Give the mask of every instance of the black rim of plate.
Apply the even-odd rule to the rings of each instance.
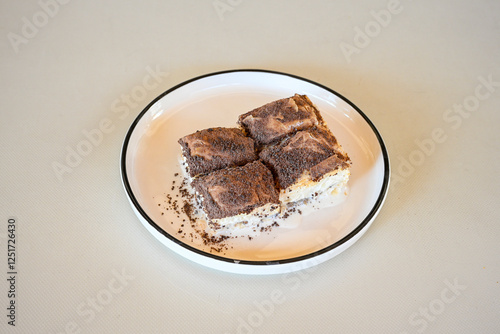
[[[388,189],[390,173],[389,160],[387,150],[380,134],[372,122],[361,110],[345,97],[333,90],[321,84],[305,78],[287,73],[269,70],[255,69],[236,69],[209,73],[185,81],[169,89],[157,97],[144,108],[132,123],[125,137],[121,154],[121,166],[122,181],[129,197],[135,208],[150,225],[166,238],[188,250],[203,256],[229,263],[241,265],[250,265],[263,266],[295,263],[314,258],[322,254],[329,252],[345,243],[356,236],[374,217],[378,212],[385,198]],[[335,95],[347,103],[363,117],[374,133],[379,143],[384,161],[384,177],[381,189],[378,197],[373,207],[365,218],[348,235],[324,248],[307,254],[291,258],[263,261],[256,261],[235,259],[221,256],[206,252],[189,245],[179,240],[165,231],[153,221],[143,209],[136,198],[129,183],[126,165],[126,160],[127,150],[130,138],[137,124],[148,110],[159,100],[173,91],[192,82],[208,77],[238,72],[247,72],[271,74],[284,76],[300,80],[317,86]]]

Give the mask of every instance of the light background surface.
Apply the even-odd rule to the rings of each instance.
[[[97,2],[44,0],[0,3],[0,247],[1,251],[0,332],[10,333],[498,333],[500,326],[500,209],[500,132],[500,3],[496,1],[283,1],[213,0]],[[223,273],[197,265],[168,250],[141,226],[127,200],[120,181],[119,158],[122,141],[133,119],[149,102],[165,90],[192,77],[216,71],[242,68],[255,68],[282,71],[308,78],[334,89],[355,103],[374,122],[385,140],[392,163],[391,188],[384,207],[369,231],[349,250],[311,270],[284,275],[248,276]],[[7,220],[16,219],[16,327],[8,326]],[[84,149],[85,133],[101,127],[107,132],[62,174],[54,171],[54,164],[67,165],[68,150]]]

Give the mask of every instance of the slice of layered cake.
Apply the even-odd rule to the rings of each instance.
[[[262,219],[275,215],[280,212],[279,197],[271,171],[258,160],[243,166],[223,169],[193,179],[192,186],[200,197],[202,206],[207,218],[208,223],[214,230],[241,225],[257,225]]]
[[[181,146],[182,150],[182,155],[184,162],[187,166],[187,170],[188,174],[191,178],[224,168],[243,165],[257,159],[257,154],[255,150],[254,140],[246,136],[242,130],[238,128],[225,128],[219,127],[201,130],[181,138],[178,142]]]
[[[324,124],[323,120],[318,109],[314,105],[306,95],[301,95],[295,94],[294,96],[271,102],[239,116],[238,123],[255,141],[259,147],[274,143],[282,139],[293,132]]]
[[[318,196],[324,193],[335,194],[346,184],[349,178],[351,161],[330,131],[326,127],[320,126],[297,132],[276,144],[265,147],[260,153],[260,158],[273,172],[280,194],[280,202],[285,205]]]

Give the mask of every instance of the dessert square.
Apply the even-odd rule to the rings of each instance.
[[[246,164],[257,159],[257,154],[255,150],[255,144],[252,138],[247,137],[241,129],[237,128],[228,128],[218,127],[198,131],[179,139],[178,143],[181,145],[183,158],[187,166],[189,176],[193,178],[200,175],[224,168],[238,166]]]
[[[261,218],[270,216],[278,213],[280,209],[278,192],[276,188],[271,171],[258,160],[243,166],[223,169],[215,171],[207,175],[201,176],[193,180],[192,185],[200,199],[205,213],[212,227],[222,227],[226,225],[252,221],[260,221]]]
[[[267,145],[278,141],[290,134],[296,131],[306,129],[324,123],[318,110],[306,95],[295,94],[294,96],[271,102],[239,116],[238,123],[255,141],[258,146]]]
[[[325,192],[336,193],[348,180],[350,174],[349,169],[351,162],[349,158],[330,131],[323,126],[297,132],[279,143],[265,147],[259,155],[262,160],[273,172],[280,194],[280,201],[285,205],[316,196]]]

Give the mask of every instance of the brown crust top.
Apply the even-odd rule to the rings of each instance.
[[[319,180],[323,175],[335,170],[348,168],[351,162],[348,156],[342,151],[335,138],[327,128],[323,127],[317,127],[303,131],[299,131],[285,139],[281,143],[267,147],[260,153],[260,157],[264,162],[272,171],[276,178],[277,184],[280,189],[285,189],[295,183],[307,169],[311,174],[311,178],[315,181]]]
[[[195,177],[199,175],[209,173],[216,170],[229,167],[240,166],[257,159],[254,141],[250,138],[245,136],[244,132],[240,129],[236,128],[226,128],[218,127],[198,131],[194,133],[181,138],[178,141],[182,148],[183,155],[189,168],[189,173],[191,177]]]
[[[259,161],[256,161],[243,166],[219,170],[207,175],[196,178],[192,183],[193,188],[202,196],[202,205],[209,219],[219,219],[250,212],[256,208],[269,203],[279,204],[279,195],[274,183],[271,171]]]
[[[295,94],[294,96],[274,101],[239,116],[238,123],[256,142],[259,146],[271,144],[298,130],[303,130],[324,123],[322,118],[318,110],[306,95],[301,95]]]

